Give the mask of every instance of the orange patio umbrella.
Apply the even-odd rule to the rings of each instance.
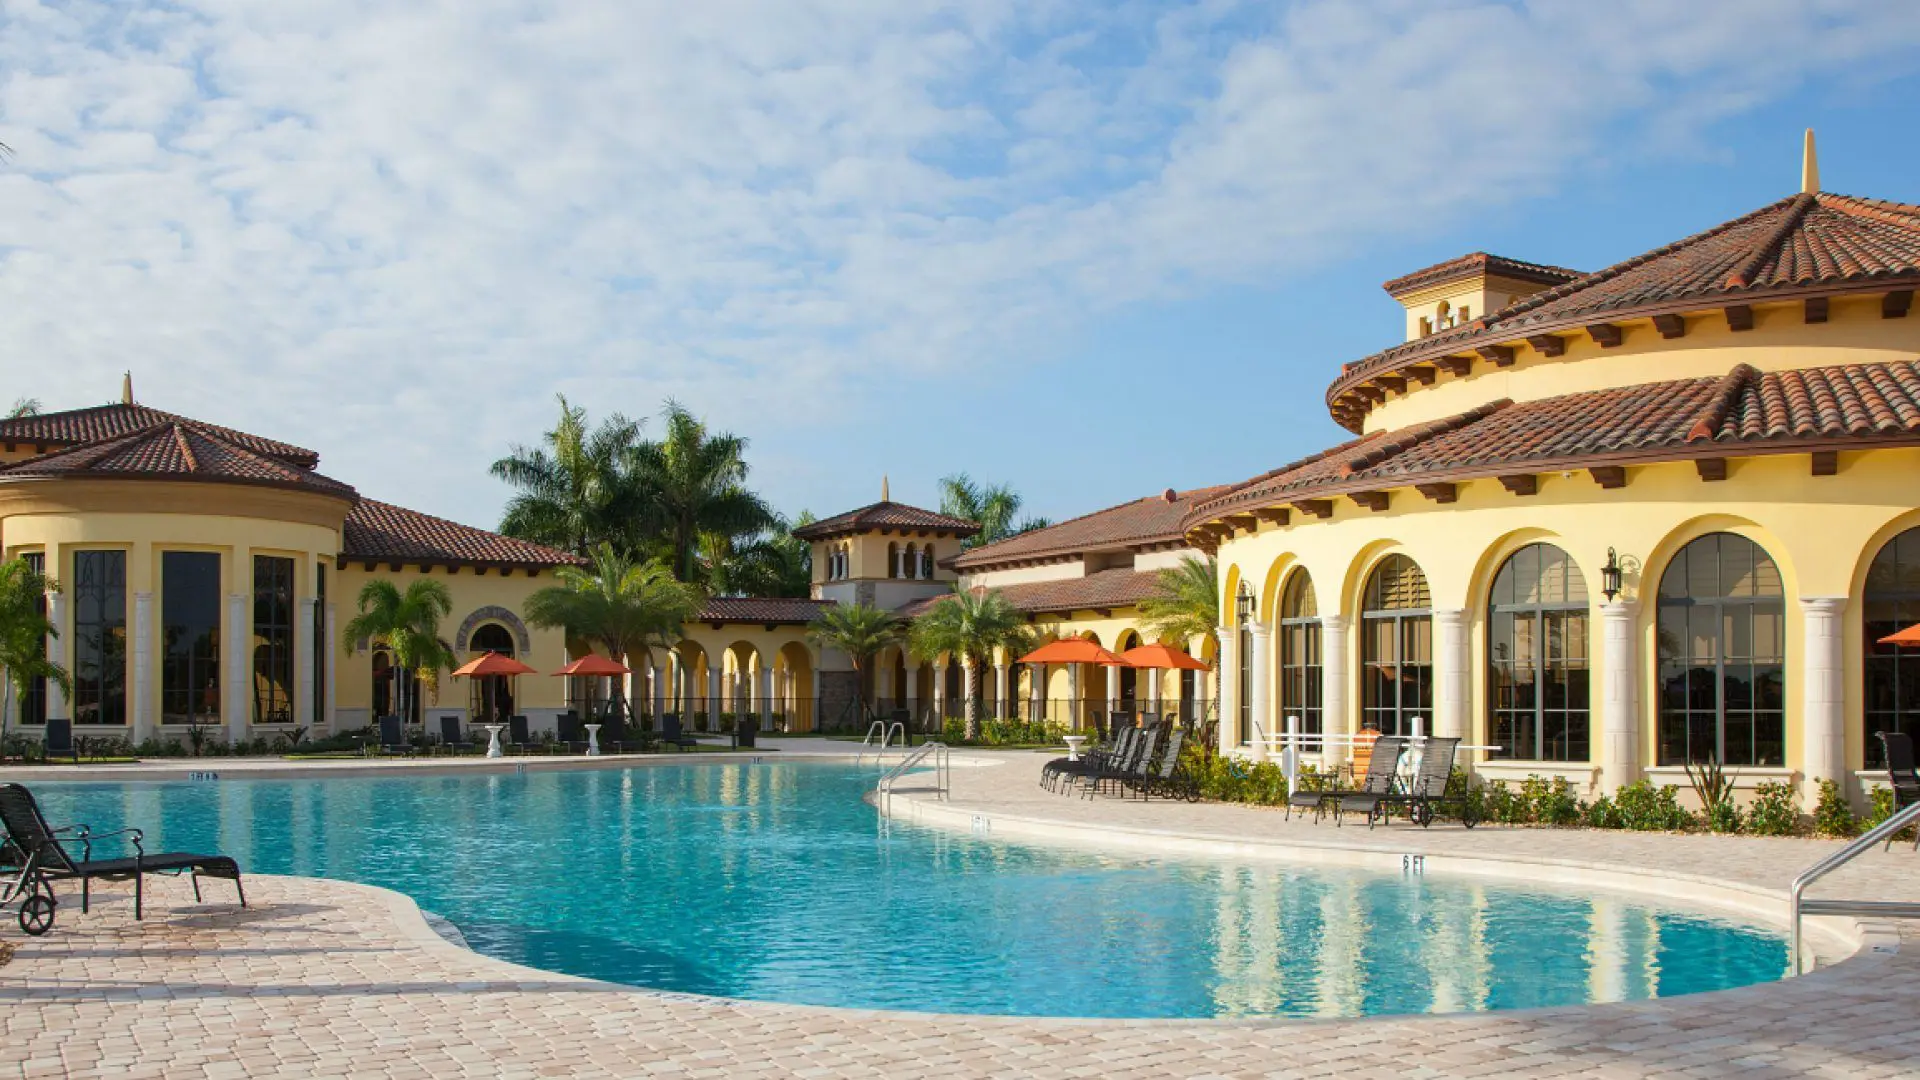
[[[1126,666],[1145,669],[1210,670],[1210,665],[1193,657],[1184,651],[1162,644],[1136,646],[1118,655],[1118,662]]]
[[[1093,642],[1078,638],[1068,638],[1051,642],[1020,658],[1018,662],[1028,664],[1072,664],[1076,663],[1121,664],[1121,660],[1112,653]]]
[[[619,676],[629,674],[631,669],[610,658],[591,653],[573,661],[553,674],[557,677],[580,676]]]
[[[1878,639],[1878,644],[1912,647],[1920,647],[1920,624],[1915,624],[1890,635]]]
[[[513,658],[497,652],[489,651],[453,671],[452,675],[458,677],[473,677],[497,675],[510,676],[536,673],[535,669]]]

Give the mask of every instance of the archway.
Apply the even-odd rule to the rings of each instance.
[[[506,723],[514,712],[514,696],[512,682],[508,676],[492,675],[469,678],[470,714],[476,723]],[[498,622],[485,622],[474,628],[465,646],[471,658],[492,652],[508,657],[514,657],[516,643],[512,631]]]
[[[1888,539],[1875,555],[1867,571],[1863,595],[1863,729],[1859,732],[1867,768],[1885,768],[1884,748],[1875,732],[1897,732],[1920,738],[1920,649],[1880,644],[1880,639],[1920,622],[1920,528],[1910,528]]]
[[[1785,592],[1779,568],[1767,551],[1745,536],[1724,532],[1702,535],[1679,550],[1661,574],[1656,625],[1661,692],[1657,744],[1660,765],[1698,764],[1713,759],[1724,765],[1779,766],[1785,761]]]
[[[1493,580],[1488,596],[1488,697],[1489,741],[1500,748],[1492,756],[1545,761],[1589,761],[1590,753],[1589,599],[1583,575],[1567,553],[1551,543],[1535,542],[1517,549],[1503,562]]]
[[[1405,556],[1394,552],[1381,559],[1370,572],[1362,596],[1362,725],[1385,735],[1412,735],[1415,719],[1429,719],[1433,704],[1433,651],[1430,591],[1424,574],[1414,562]]]

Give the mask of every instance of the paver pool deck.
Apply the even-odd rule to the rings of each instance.
[[[91,916],[63,904],[59,926],[47,938],[26,939],[8,917],[0,938],[18,951],[0,971],[0,1076],[238,1077],[635,1076],[958,1077],[1340,1076],[1354,1077],[1920,1076],[1920,1038],[1914,1031],[1920,983],[1920,939],[1875,932],[1853,956],[1832,935],[1825,939],[1836,957],[1808,977],[1720,992],[1632,1003],[1522,1011],[1337,1020],[1131,1021],[942,1016],[828,1009],[666,994],[572,978],[489,959],[439,938],[404,895],[342,882],[254,875],[248,879],[250,909],[233,907],[225,883],[209,882],[201,905],[183,882],[155,879],[145,922],[135,923],[125,890],[101,889]],[[1042,755],[995,755],[991,767],[953,769],[950,799],[903,786],[891,809],[895,818],[1135,852],[1157,848],[1348,861],[1426,855],[1434,872],[1493,872],[1572,880],[1610,868],[1686,896],[1716,889],[1756,910],[1779,910],[1790,877],[1829,850],[1832,842],[1495,828],[1332,828],[1256,808],[1056,798],[1033,785]],[[1920,897],[1920,857],[1901,846],[1865,857],[1824,883],[1820,894],[1892,899]],[[284,773],[278,764],[225,762],[222,775]],[[145,767],[115,770],[116,777],[156,776]]]

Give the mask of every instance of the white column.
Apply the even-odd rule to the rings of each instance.
[[[1118,666],[1108,666],[1106,670],[1105,680],[1106,686],[1106,711],[1110,714],[1118,709],[1120,701],[1120,674]]]
[[[662,666],[657,660],[649,663],[648,674],[652,705],[652,716],[656,719],[665,712],[666,690]]]
[[[994,665],[995,695],[995,717],[1004,720],[1012,717],[1011,702],[1010,667],[1004,662],[998,662]]]
[[[225,724],[230,742],[245,739],[251,711],[250,696],[247,691],[248,669],[251,651],[252,628],[248,619],[248,595],[235,592],[228,597],[227,630],[222,642],[228,671],[228,687],[225,709]]]
[[[58,632],[58,636],[49,636],[46,641],[46,655],[52,663],[67,667],[66,643],[70,630],[66,621],[66,596],[62,593],[49,592],[46,597],[50,622]],[[54,718],[72,718],[66,696],[56,682],[48,680],[46,685],[47,705],[47,716]],[[52,562],[50,557],[48,574],[53,577]]]
[[[1152,704],[1152,709],[1157,712],[1161,711],[1161,683],[1162,673],[1160,668],[1153,668],[1148,671],[1148,696]]]
[[[1349,672],[1348,649],[1350,624],[1346,616],[1328,615],[1321,618],[1322,699],[1323,731],[1328,734],[1352,735],[1357,729],[1349,712],[1347,698]],[[1349,760],[1349,750],[1345,743],[1328,743],[1322,761],[1331,766]]]
[[[324,688],[324,715],[316,718],[316,723],[323,726],[327,734],[336,731],[337,686],[336,675],[336,659],[340,650],[336,628],[336,606],[330,602],[325,609],[324,636],[324,674],[322,684]]]
[[[153,652],[153,593],[140,591],[134,595],[133,613],[132,698],[129,712],[132,723],[132,741],[137,744],[153,736],[155,719],[152,713],[154,657]]]
[[[1641,737],[1638,703],[1639,669],[1636,624],[1637,602],[1623,600],[1600,604],[1600,613],[1603,650],[1601,681],[1602,693],[1600,710],[1602,785],[1606,792],[1614,792],[1638,778]]]
[[[759,705],[760,727],[765,730],[771,726],[774,698],[774,671],[771,665],[763,665],[760,672],[760,700]]]
[[[1839,783],[1843,797],[1846,791],[1843,619],[1847,606],[1847,597],[1802,597],[1801,602],[1804,629],[1802,726],[1804,805],[1810,808],[1816,805],[1822,778]]]
[[[722,704],[722,673],[719,659],[709,655],[708,664],[708,684],[704,711],[706,715],[706,730],[717,730]],[[687,719],[687,731],[692,729],[692,717]]]
[[[1048,675],[1047,666],[1043,664],[1029,665],[1029,696],[1031,703],[1031,716],[1035,723],[1048,720],[1046,704]]]
[[[1218,630],[1220,665],[1219,691],[1217,704],[1219,751],[1223,754],[1236,753],[1239,745],[1238,672],[1239,657],[1238,634],[1232,627],[1222,625]]]
[[[1464,608],[1433,609],[1436,655],[1435,707],[1429,730],[1435,737],[1466,738],[1469,728],[1470,647],[1468,639],[1468,613]]]
[[[947,662],[945,657],[936,657],[932,663],[934,724],[936,730],[945,722],[946,682]]]
[[[313,707],[315,671],[314,658],[315,645],[314,634],[318,601],[313,597],[304,597],[299,601],[293,637],[295,665],[295,683],[292,715],[296,726],[304,727],[313,733],[315,720]]]
[[[919,706],[917,694],[919,665],[909,662],[902,669],[903,686],[901,696],[910,718],[910,723],[917,723],[919,719],[918,710]]]
[[[1266,747],[1264,737],[1273,733],[1273,722],[1270,713],[1270,676],[1269,665],[1271,628],[1264,623],[1254,622],[1249,628],[1251,642],[1250,655],[1246,660],[1251,674],[1250,687],[1251,722],[1246,736],[1251,742],[1253,760],[1266,760]]]

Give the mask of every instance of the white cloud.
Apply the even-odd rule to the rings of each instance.
[[[1608,159],[1628,134],[1680,154],[1707,124],[1786,94],[1803,80],[1911,68],[1920,26],[1901,5],[1875,2],[1495,3],[1110,4],[824,0],[676,3],[181,0],[167,5],[0,0],[0,136],[18,155],[0,174],[0,390],[71,406],[106,398],[131,366],[147,400],[317,447],[331,472],[374,494],[485,522],[501,496],[482,469],[506,441],[528,439],[547,422],[556,389],[597,408],[645,412],[671,393],[750,435],[839,425],[873,402],[867,389],[903,370],[938,379],[1020,354],[1108,309],[1224,282],[1259,280],[1424,218],[1481,213]]]

